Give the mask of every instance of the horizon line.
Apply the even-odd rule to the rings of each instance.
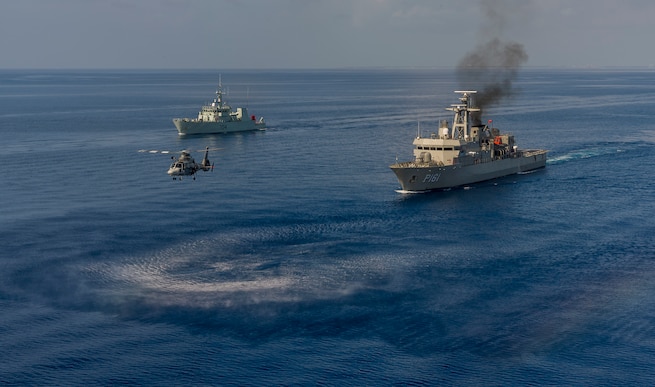
[[[334,67],[273,67],[249,68],[227,67],[221,69],[220,71],[246,71],[250,72],[255,71],[325,71],[348,70],[457,70],[457,66],[336,66]],[[206,67],[199,68],[171,67],[21,67],[0,67],[0,71],[216,71],[216,68]],[[574,70],[617,69],[634,69],[655,70],[655,65],[649,65],[531,65],[522,66],[517,70],[551,69]],[[479,67],[466,67],[469,69],[504,68],[506,66],[481,66]]]

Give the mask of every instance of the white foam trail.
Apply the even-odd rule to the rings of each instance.
[[[417,191],[405,190],[399,189],[401,190],[395,190],[395,192],[402,194],[420,194],[428,192],[429,191]]]
[[[585,159],[595,157],[609,155],[625,151],[611,146],[611,148],[592,148],[573,151],[563,155],[553,157],[549,157],[546,162],[548,165],[554,164],[558,164],[574,160]]]
[[[432,190],[415,191],[409,190],[405,190],[399,189],[401,190],[395,190],[395,192],[402,194],[407,194],[411,195],[416,194],[423,194],[433,192],[446,192],[452,190],[452,188],[441,188]]]

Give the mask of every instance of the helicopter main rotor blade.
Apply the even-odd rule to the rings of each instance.
[[[189,152],[187,151],[180,151],[160,150],[150,150],[142,149],[137,151],[140,153],[160,154],[167,154],[174,153],[178,154],[184,152]]]
[[[180,153],[185,152],[189,153],[190,152],[203,152],[208,150],[211,151],[222,150],[225,148],[203,148],[205,149],[191,150],[186,149],[173,151],[169,150],[154,150],[142,149],[138,150],[138,153]]]

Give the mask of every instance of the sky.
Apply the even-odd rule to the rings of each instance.
[[[477,49],[483,52],[485,43],[493,39],[521,44],[527,56],[524,66],[583,67],[655,66],[655,53],[652,42],[655,36],[655,1],[647,0],[260,0],[0,0],[0,69],[306,69],[388,67],[401,68],[424,67],[454,67],[470,52]]]

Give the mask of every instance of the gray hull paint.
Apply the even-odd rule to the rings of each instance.
[[[177,129],[179,135],[196,134],[228,133],[235,132],[240,132],[258,130],[263,130],[266,128],[264,124],[260,124],[253,120],[222,122],[205,122],[187,119],[173,119],[173,122]]]
[[[413,192],[418,192],[450,188],[480,182],[518,173],[529,171],[545,167],[547,151],[541,150],[529,151],[525,150],[520,157],[507,158],[483,163],[464,166],[458,165],[440,166],[408,162],[394,164],[390,166],[401,185],[402,191]]]

